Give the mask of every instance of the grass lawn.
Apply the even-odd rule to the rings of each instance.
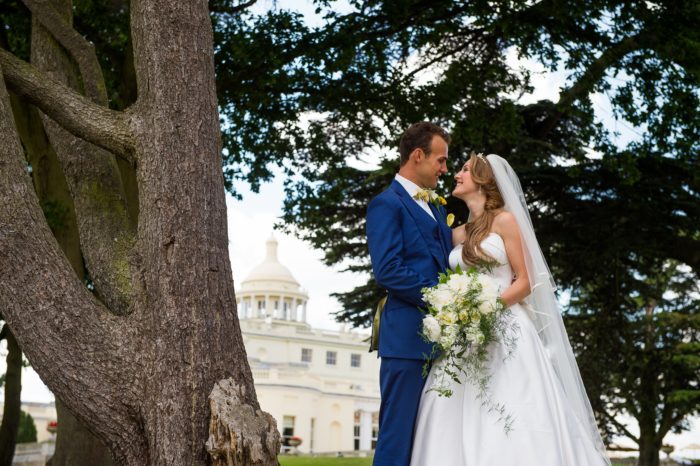
[[[371,466],[372,462],[372,458],[346,458],[324,457],[298,457],[282,455],[278,457],[281,466]]]
[[[298,457],[282,455],[278,457],[281,466],[371,466],[372,458],[345,458],[323,457]],[[614,462],[612,466],[617,466]]]

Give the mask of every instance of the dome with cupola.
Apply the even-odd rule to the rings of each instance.
[[[266,258],[255,267],[241,283],[240,290],[236,290],[239,318],[268,318],[291,321],[306,322],[306,306],[308,299],[308,295],[286,266],[279,262],[278,255],[278,242],[273,234],[266,242]]]

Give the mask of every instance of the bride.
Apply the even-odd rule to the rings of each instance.
[[[516,349],[506,358],[507,349],[498,343],[489,348],[488,369],[491,377],[488,389],[493,401],[504,406],[506,414],[512,417],[512,428],[507,434],[502,419],[482,405],[477,388],[468,382],[452,383],[453,396],[446,398],[429,389],[440,359],[436,361],[428,376],[418,411],[411,462],[411,466],[597,466],[610,465],[565,330],[554,291],[555,286],[535,236],[519,180],[506,160],[495,154],[485,156],[472,154],[469,160],[455,176],[456,186],[452,194],[466,203],[470,212],[469,223],[453,230],[453,249],[449,257],[452,270],[460,265],[463,269],[484,259],[499,263],[488,272],[500,285],[501,297],[511,311],[519,332]]]

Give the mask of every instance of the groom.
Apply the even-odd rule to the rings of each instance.
[[[451,249],[451,231],[445,221],[445,211],[433,189],[437,186],[438,178],[447,171],[449,134],[442,128],[429,122],[419,122],[410,126],[402,136],[399,145],[401,161],[400,169],[390,187],[372,200],[368,207],[366,224],[368,243],[375,279],[388,293],[388,298],[382,313],[379,340],[381,406],[379,418],[379,434],[373,466],[409,466],[414,426],[424,381],[422,371],[425,355],[430,354],[432,348],[419,337],[424,313],[418,308],[425,308],[420,289],[437,284],[438,274],[448,269],[448,255]]]

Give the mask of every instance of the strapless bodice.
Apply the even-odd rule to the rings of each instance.
[[[513,273],[507,255],[504,242],[501,236],[496,233],[492,232],[481,242],[481,248],[499,264],[490,271],[489,275],[494,278],[497,282],[501,291],[509,287],[513,279]],[[452,271],[459,265],[463,270],[469,267],[464,262],[462,258],[462,246],[461,244],[454,247],[449,256],[449,264]]]

